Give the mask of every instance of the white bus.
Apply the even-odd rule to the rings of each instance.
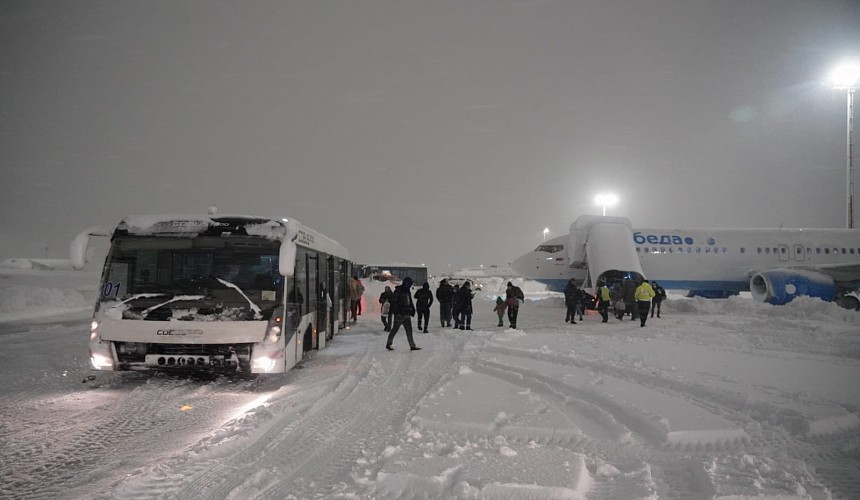
[[[322,348],[347,321],[348,285],[353,268],[345,247],[293,220],[230,215],[128,216],[112,230],[110,249],[104,265],[99,296],[94,313],[89,344],[92,367],[96,370],[189,370],[243,373],[284,373],[300,361],[308,350]]]

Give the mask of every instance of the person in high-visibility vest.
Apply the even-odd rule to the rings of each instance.
[[[603,323],[608,323],[608,310],[610,305],[611,299],[611,292],[605,282],[601,282],[598,288],[597,294],[598,298],[598,311],[602,318]]]
[[[641,328],[645,326],[652,299],[654,299],[655,293],[648,280],[643,278],[642,282],[636,287],[635,294],[636,303],[638,308],[640,323]]]

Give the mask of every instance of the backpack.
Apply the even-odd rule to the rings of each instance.
[[[517,299],[525,301],[524,300],[524,295],[521,289],[520,288],[515,286],[514,288],[514,292]]]

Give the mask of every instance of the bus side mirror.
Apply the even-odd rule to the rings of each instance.
[[[73,240],[70,245],[70,261],[74,270],[82,270],[87,260],[87,252],[90,236],[96,236],[109,237],[112,229],[104,226],[93,226],[81,231]]]
[[[297,252],[297,247],[294,241],[284,241],[281,245],[279,255],[279,273],[285,277],[291,277],[294,275],[295,267],[295,263]]]

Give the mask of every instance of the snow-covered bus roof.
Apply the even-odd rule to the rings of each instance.
[[[294,240],[297,245],[313,249],[348,260],[350,255],[345,247],[336,241],[308,227],[293,219],[281,219],[257,216],[235,215],[163,214],[165,215],[137,215],[127,216],[114,228],[113,235],[126,234],[141,236],[186,237],[193,238],[199,235],[220,236],[238,235],[264,238],[270,240],[286,241]]]

